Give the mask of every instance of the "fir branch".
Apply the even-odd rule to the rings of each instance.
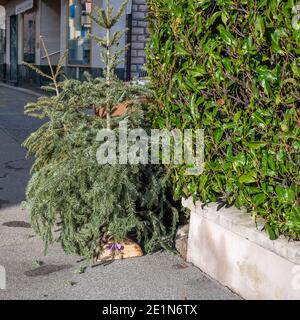
[[[50,71],[51,75],[49,75],[45,73],[41,70],[32,64],[22,61],[22,64],[26,66],[41,76],[51,81],[54,87],[54,90],[57,97],[59,94],[59,86],[60,88],[59,82],[59,78],[62,74],[62,69],[64,62],[66,59],[68,53],[67,49],[61,56],[58,62],[55,72],[51,61],[49,53],[42,36],[40,36],[40,40],[45,53],[45,54]],[[51,90],[49,86],[44,86],[46,87],[42,87],[49,91]]]

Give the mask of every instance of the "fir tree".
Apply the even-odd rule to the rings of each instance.
[[[45,243],[45,249],[56,239],[67,253],[74,253],[90,258],[101,249],[107,240],[112,237],[117,241],[133,236],[142,244],[147,252],[162,248],[171,248],[178,219],[178,212],[170,195],[171,188],[168,169],[158,165],[98,165],[96,155],[100,143],[95,139],[99,130],[108,127],[117,132],[119,121],[127,118],[129,130],[138,127],[150,131],[150,122],[147,115],[148,105],[143,104],[139,98],[143,96],[149,97],[150,102],[152,92],[147,87],[134,84],[126,84],[115,77],[113,71],[118,63],[118,58],[121,54],[120,50],[113,54],[110,45],[116,44],[124,32],[113,35],[108,31],[106,40],[107,51],[102,54],[105,62],[105,77],[94,79],[87,74],[84,82],[72,79],[54,83],[56,95],[49,97],[40,97],[37,102],[28,104],[25,108],[26,115],[47,119],[45,123],[24,142],[29,155],[34,155],[36,159],[31,171],[32,175],[26,191],[27,203],[30,210],[32,226]],[[97,108],[105,108],[110,116],[117,104],[126,101],[131,101],[131,105],[122,117],[110,117],[103,119],[87,111]],[[125,1],[116,16],[112,17],[112,8],[108,4],[105,13],[99,8],[97,21],[110,29],[120,17],[126,5]],[[54,232],[59,225],[59,232]]]
[[[124,12],[128,3],[128,0],[124,1],[115,15],[113,13],[113,8],[110,3],[110,0],[106,0],[106,4],[105,9],[101,8],[95,8],[96,16],[90,14],[91,19],[101,28],[105,29],[105,37],[101,38],[95,35],[91,34],[90,37],[97,42],[101,49],[101,59],[104,65],[104,74],[107,85],[111,85],[115,79],[115,75],[114,72],[116,67],[122,62],[121,58],[128,48],[129,44],[125,45],[123,48],[119,48],[119,42],[121,38],[125,35],[128,29],[120,30],[113,33],[112,28],[118,23]],[[113,111],[112,106],[108,105],[103,107],[105,107],[107,122],[107,128],[111,128],[111,116]],[[115,52],[112,48],[116,48]]]
[[[67,253],[76,253],[90,258],[103,244],[109,236],[117,240],[122,240],[131,235],[144,244],[146,251],[171,247],[179,214],[169,196],[170,183],[168,170],[158,165],[98,165],[95,154],[101,144],[95,140],[98,130],[106,127],[107,121],[85,112],[88,107],[92,109],[92,101],[97,104],[97,94],[89,96],[89,101],[85,100],[88,92],[99,92],[102,82],[96,79],[86,81],[82,83],[76,80],[66,80],[61,85],[61,93],[57,96],[40,98],[36,103],[27,104],[26,113],[41,118],[49,119],[23,143],[30,155],[35,155],[36,160],[32,170],[32,177],[27,188],[27,203],[31,213],[31,222],[36,233],[42,237],[46,247],[55,240],[54,235],[58,235],[58,239]],[[124,116],[128,121],[129,129],[140,127],[150,130],[147,117],[142,105],[135,103],[133,112],[129,110]],[[118,118],[113,121],[113,129],[117,130]],[[53,232],[57,226],[61,227],[58,233]]]
[[[55,71],[51,61],[49,53],[42,36],[40,36],[40,40],[45,53],[45,54],[50,71],[50,75],[44,72],[43,71],[32,64],[22,61],[22,64],[26,66],[34,71],[41,76],[49,80],[51,85],[54,87],[47,86],[43,87],[44,89],[52,91],[54,89],[56,95],[58,96],[59,94],[59,80],[63,73],[63,64],[67,56],[68,50],[65,51],[60,58],[57,64],[56,70]]]

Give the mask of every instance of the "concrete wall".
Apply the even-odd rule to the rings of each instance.
[[[91,67],[94,68],[99,68],[103,65],[100,59],[100,49],[97,44],[93,41],[91,45],[92,46],[91,57],[92,61],[91,62]],[[104,33],[102,29],[101,31],[98,26],[93,22],[92,27],[92,33],[100,37],[104,37]],[[95,7],[103,7],[103,0],[94,0],[93,3],[93,9],[95,9]],[[94,16],[96,14],[94,10],[93,11]]]
[[[45,42],[48,52],[51,56],[51,60],[54,65],[58,62],[61,53],[60,48],[60,20],[61,0],[52,0],[48,1],[41,1],[40,20],[40,34],[43,38]],[[47,60],[48,59],[44,58],[45,54],[44,49],[40,48],[41,52],[40,65],[47,65]],[[57,52],[54,56],[50,54]]]
[[[5,72],[5,31],[5,10],[3,6],[0,6],[0,79],[4,78]]]
[[[0,29],[4,29],[5,27],[5,10],[3,6],[0,6]]]
[[[187,260],[218,281],[231,289],[246,299],[266,299],[281,300],[300,299],[300,243],[282,237],[272,242],[262,229],[264,224],[258,220],[256,226],[249,213],[233,208],[223,208],[218,210],[218,205],[213,203],[204,205],[198,201],[195,205],[192,199],[183,201],[183,205],[191,209],[191,214],[187,255]]]
[[[67,14],[67,0],[61,0],[61,6],[60,13],[61,11],[60,26],[60,50],[62,54],[67,48],[66,49],[67,41],[67,31],[66,18],[65,18]]]

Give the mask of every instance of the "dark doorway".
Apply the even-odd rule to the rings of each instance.
[[[18,32],[17,17],[16,15],[12,15],[11,17],[10,15],[10,80],[13,81],[17,82],[18,78]]]

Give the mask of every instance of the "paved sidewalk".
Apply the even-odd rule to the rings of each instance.
[[[51,247],[47,256],[43,256],[43,247],[41,242],[34,234],[30,226],[30,219],[27,211],[21,209],[21,204],[25,197],[25,188],[29,178],[29,170],[32,163],[32,159],[25,160],[26,151],[19,145],[28,135],[40,125],[39,120],[27,118],[23,114],[23,107],[26,102],[37,98],[10,88],[5,88],[0,85],[0,249],[0,265],[5,267],[7,275],[7,290],[0,290],[0,300],[7,299],[132,299],[239,299],[239,297],[209,278],[197,268],[186,264],[178,257],[166,252],[161,252],[140,258],[114,262],[105,266],[101,265],[94,268],[88,268],[86,272],[80,275],[76,272],[80,266],[79,257],[66,255],[58,244]],[[35,260],[44,262],[40,268],[33,264]]]

